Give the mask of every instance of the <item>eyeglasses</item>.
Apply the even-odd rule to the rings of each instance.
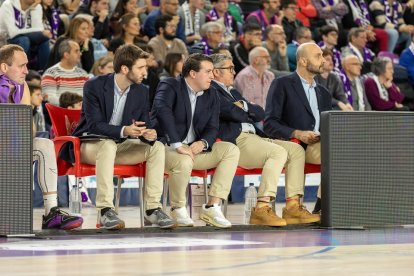
[[[217,69],[228,70],[232,73],[235,73],[235,67],[233,66],[228,66],[230,67],[226,67],[214,68]]]
[[[267,59],[271,59],[272,58],[268,55],[263,55],[265,56],[256,56],[258,57]]]
[[[357,66],[362,66],[362,64],[360,63],[350,63],[350,65]]]
[[[223,34],[223,32],[221,31],[211,31],[208,33],[219,34]]]

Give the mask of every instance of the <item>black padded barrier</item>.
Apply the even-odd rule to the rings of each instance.
[[[32,152],[32,106],[11,104],[0,104],[0,235],[21,235],[33,233],[33,219],[32,196],[33,179]]]
[[[321,150],[322,216],[321,225],[327,227],[377,227],[414,224],[414,113],[410,112],[324,112],[321,116]]]

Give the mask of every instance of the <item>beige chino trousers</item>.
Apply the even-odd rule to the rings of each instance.
[[[258,198],[268,196],[275,198],[276,196],[278,182],[284,166],[286,170],[285,175],[286,179],[285,186],[286,191],[285,193],[287,198],[299,195],[303,195],[304,189],[304,175],[305,153],[303,149],[300,145],[288,141],[276,140],[261,137],[255,134],[244,133],[242,132],[235,141],[240,150],[239,166],[246,169],[263,168],[258,194]]]
[[[176,150],[166,146],[165,155],[165,169],[169,176],[168,178],[169,188],[170,203],[172,207],[178,208],[186,206],[186,190],[193,169],[202,170],[215,168],[215,172],[212,181],[209,193],[210,196],[223,199],[227,199],[238,163],[240,153],[238,148],[234,144],[226,142],[217,142],[213,144],[211,152],[203,152],[195,155],[194,161],[187,155],[176,152]],[[183,145],[184,147],[188,147],[187,145]]]
[[[315,164],[321,165],[321,157],[320,142],[317,142],[317,143],[309,145],[308,145],[305,153],[306,157],[306,163]],[[321,198],[321,189],[320,184],[317,191],[317,197],[320,198]]]
[[[134,165],[146,161],[146,170],[144,192],[144,203],[147,210],[161,207],[160,201],[163,189],[164,166],[165,158],[165,152],[164,145],[157,141],[151,146],[137,139],[129,139],[121,143],[116,143],[112,140],[105,140],[93,142],[83,142],[81,145],[81,162],[87,164],[96,165],[97,188],[96,203],[96,207],[100,209],[108,207],[114,208],[113,202],[114,196],[113,173],[113,168],[115,164],[122,165]]]

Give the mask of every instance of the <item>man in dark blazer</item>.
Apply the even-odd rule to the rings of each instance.
[[[305,43],[299,46],[297,53],[297,70],[292,74],[275,79],[271,85],[268,93],[265,114],[264,130],[272,138],[284,139],[288,140],[294,138],[299,140],[305,149],[305,157],[306,163],[320,164],[320,112],[331,110],[331,95],[325,88],[314,81],[315,76],[323,72],[323,65],[325,61],[322,55],[322,51],[319,46],[314,43]],[[320,189],[318,189],[318,200],[313,212],[319,212],[320,208]]]
[[[210,87],[213,76],[213,64],[210,58],[202,54],[193,54],[184,63],[181,77],[169,78],[160,82],[154,101],[151,118],[159,134],[168,145],[166,149],[166,169],[168,176],[172,217],[178,226],[193,226],[193,221],[188,215],[186,208],[186,190],[192,169],[207,169],[216,168],[209,193],[208,203],[203,205],[200,219],[219,228],[228,228],[232,225],[222,214],[219,202],[223,199],[227,199],[236,169],[239,157],[239,150],[234,144],[223,142],[215,142],[219,128],[219,100],[216,90]]]
[[[214,63],[214,80],[211,86],[217,89],[220,100],[220,121],[219,138],[223,141],[227,141],[236,144],[240,151],[239,166],[249,169],[256,168],[263,168],[258,194],[256,207],[252,209],[250,219],[251,224],[274,226],[284,226],[288,224],[294,224],[318,222],[321,217],[317,214],[311,214],[300,204],[300,199],[303,195],[305,152],[300,145],[287,141],[269,139],[256,125],[263,120],[265,114],[263,108],[256,104],[249,102],[236,90],[231,88],[234,83],[234,66],[231,55],[219,54],[211,55]],[[287,169],[286,176],[286,206],[283,210],[282,218],[278,217],[271,207],[270,202],[275,199],[278,181],[284,165]]]
[[[125,223],[119,218],[114,210],[113,199],[114,194],[113,179],[113,164],[133,165],[146,161],[145,191],[144,202],[147,209],[145,215],[146,220],[162,228],[169,228],[174,226],[173,221],[161,210],[160,199],[162,194],[165,153],[163,144],[156,141],[157,133],[152,127],[149,119],[148,98],[148,89],[141,83],[147,72],[147,66],[146,59],[149,55],[138,47],[134,45],[124,45],[117,50],[114,57],[114,69],[115,73],[97,77],[87,81],[84,87],[84,96],[80,123],[72,135],[80,137],[86,134],[106,135],[109,139],[81,142],[81,163],[96,165],[97,188],[96,205],[100,213],[100,221],[101,227],[109,229],[121,229],[125,227]]]

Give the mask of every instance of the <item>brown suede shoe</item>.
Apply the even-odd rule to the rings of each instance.
[[[286,226],[287,224],[285,220],[277,216],[273,210],[268,206],[264,206],[266,207],[256,208],[252,208],[250,219],[250,224],[256,225],[275,226]]]
[[[287,224],[303,224],[319,222],[320,220],[320,215],[318,214],[312,214],[307,210],[305,206],[301,205],[299,205],[295,208],[291,209],[283,208],[283,212],[282,217],[286,220]]]

